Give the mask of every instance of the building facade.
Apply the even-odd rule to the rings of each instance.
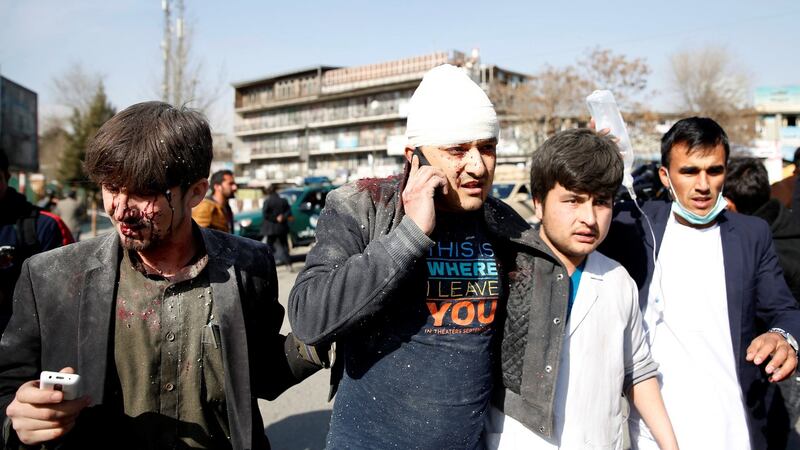
[[[758,115],[757,129],[758,137],[755,143],[757,156],[764,158],[771,182],[779,181],[783,175],[781,169],[781,160],[792,161],[795,150],[800,147],[800,86],[790,86],[788,87],[757,87],[755,91],[754,105]]]
[[[490,97],[522,84],[528,76],[481,63],[476,50],[469,57],[460,51],[442,52],[388,62],[352,67],[318,66],[234,84],[235,94],[235,111],[233,156],[238,180],[255,187],[273,182],[323,176],[340,182],[360,178],[396,174],[401,170],[408,101],[425,73],[433,67],[447,63],[462,67],[486,90]],[[499,162],[523,162],[530,151],[517,144],[515,128],[511,119],[499,110],[502,131],[498,151]]]

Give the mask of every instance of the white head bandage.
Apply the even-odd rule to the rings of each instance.
[[[443,146],[499,137],[499,126],[494,107],[484,91],[473,81],[468,76],[464,70],[451,65],[446,64],[434,68],[427,73],[409,101],[406,136],[408,147],[417,147],[425,145]]]

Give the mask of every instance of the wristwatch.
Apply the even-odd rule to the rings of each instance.
[[[791,334],[780,328],[772,328],[767,331],[780,334],[794,350],[797,356],[799,347],[797,341]]]

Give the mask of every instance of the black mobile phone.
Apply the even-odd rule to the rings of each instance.
[[[419,160],[419,166],[431,165],[430,164],[428,160],[427,160],[421,151],[419,147],[415,147],[415,148],[412,154],[412,159],[414,154],[415,155],[417,156]]]

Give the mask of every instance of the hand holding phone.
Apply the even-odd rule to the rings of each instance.
[[[79,378],[70,367],[66,367],[60,372],[43,372],[38,380],[32,380],[24,383],[17,390],[11,402],[6,409],[6,414],[12,425],[20,442],[27,445],[36,445],[59,438],[70,432],[82,410],[90,405],[91,401],[88,397],[82,397],[72,400],[68,400],[78,389]],[[64,395],[54,395],[54,389],[62,390]],[[46,416],[48,420],[43,421]]]
[[[411,157],[411,170],[402,195],[403,206],[406,213],[425,234],[430,235],[435,225],[435,208],[434,197],[446,194],[447,190],[447,178],[442,170],[431,165],[422,153],[419,147],[413,150]],[[414,156],[417,156],[417,164],[414,163]]]
[[[79,390],[80,376],[77,374],[73,374],[60,372],[42,371],[40,377],[40,381],[39,388],[43,390],[61,390],[64,394],[64,400],[75,400],[79,395]]]

